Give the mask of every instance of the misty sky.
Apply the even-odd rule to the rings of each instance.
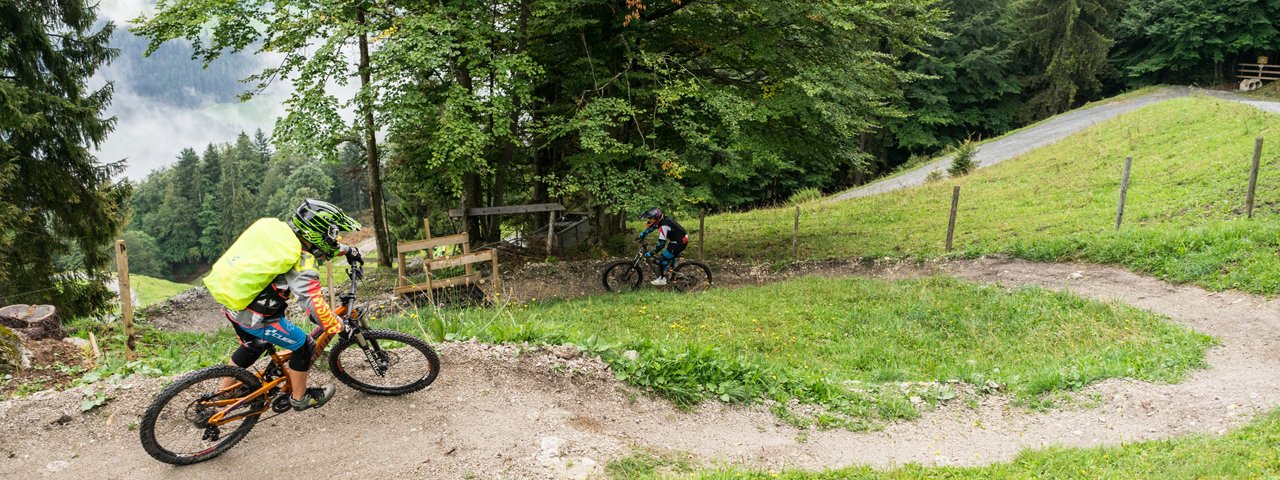
[[[116,86],[113,101],[106,113],[117,117],[117,125],[97,153],[99,160],[105,162],[127,159],[126,177],[138,181],[153,169],[173,163],[182,148],[191,147],[201,152],[208,143],[232,142],[240,131],[251,132],[259,127],[269,134],[276,118],[284,112],[282,104],[289,92],[282,86],[277,86],[248,102],[241,102],[233,97],[221,98],[198,91],[190,92],[200,99],[197,105],[174,105],[141,95],[135,80],[139,72],[147,73],[149,59],[142,58],[139,51],[121,51],[121,57],[112,64],[100,70],[93,82],[114,81]],[[154,3],[148,0],[102,0],[99,11],[100,19],[114,21],[118,30],[127,30],[130,21]],[[245,57],[257,70],[266,64],[260,59]],[[215,75],[210,70],[201,74]]]

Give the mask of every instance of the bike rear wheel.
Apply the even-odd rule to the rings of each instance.
[[[344,339],[331,350],[328,363],[332,374],[341,382],[359,391],[377,395],[402,395],[423,389],[435,380],[440,370],[440,360],[435,351],[424,341],[414,336],[391,330],[365,330],[362,334],[367,343],[363,349],[352,335]]]
[[[643,279],[643,272],[631,261],[618,261],[610,264],[605,268],[602,274],[602,282],[606,291],[612,292],[625,291],[639,287]]]
[[[149,455],[162,462],[175,465],[188,465],[215,458],[243,439],[259,420],[260,414],[237,417],[235,416],[263,409],[267,400],[264,395],[225,414],[234,421],[216,426],[206,423],[211,416],[225,409],[226,405],[214,405],[255,391],[262,386],[258,378],[246,370],[228,365],[219,365],[196,371],[181,377],[157,396],[145,412],[139,426],[142,446]],[[242,385],[231,393],[219,393],[225,380]]]
[[[712,275],[709,267],[701,262],[688,260],[683,262],[675,267],[675,274],[671,280],[675,289],[681,292],[694,293],[703,291],[711,287],[712,283]]]

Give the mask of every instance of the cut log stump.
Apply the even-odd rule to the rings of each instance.
[[[34,305],[16,304],[0,308],[0,324],[10,328],[16,333],[30,340],[55,339],[63,339],[65,335],[55,307],[50,305]]]

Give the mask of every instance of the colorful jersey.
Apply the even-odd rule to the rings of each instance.
[[[668,242],[683,244],[688,243],[687,231],[673,219],[668,216],[664,216],[661,220],[648,228],[641,233],[638,237],[642,238],[655,231],[658,233],[658,241],[653,253],[657,253],[667,247]]]

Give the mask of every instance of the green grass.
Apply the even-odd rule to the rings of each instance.
[[[959,381],[981,386],[994,382],[1031,405],[1038,405],[1046,393],[1075,389],[1106,377],[1128,377],[1161,382],[1176,381],[1189,370],[1203,365],[1203,352],[1214,340],[1169,323],[1159,316],[1123,305],[1098,303],[1067,294],[1026,287],[1012,291],[945,278],[896,281],[808,277],[763,287],[712,290],[700,295],[673,296],[665,292],[647,291],[522,306],[512,313],[487,310],[447,311],[443,321],[418,322],[414,317],[391,321],[395,328],[449,338],[474,338],[494,342],[573,343],[598,353],[611,364],[619,379],[660,393],[685,406],[713,396],[729,402],[752,402],[762,397],[783,402],[793,399],[828,407],[830,416],[798,420],[864,428],[866,420],[914,418],[918,413],[906,396],[917,395],[934,400],[953,395],[947,382]],[[634,349],[639,358],[634,361],[621,354]],[[921,387],[917,382],[942,382]]]
[[[130,286],[140,304],[139,307],[144,307],[165,300],[194,287],[193,285],[171,282],[167,280],[134,274],[129,274]]]
[[[868,185],[900,176],[915,169],[931,163],[953,153],[953,148],[946,148],[932,156],[920,156],[912,158],[905,163],[896,167],[892,171],[866,183]],[[1114,103],[1132,100],[1146,95],[1158,93],[1168,87],[1163,85],[1143,87],[1101,100],[1088,103],[1078,108],[1083,109]],[[1000,136],[1009,135],[1035,127],[1056,117],[1051,117],[1006,132]],[[1001,137],[991,137],[977,140],[973,145],[980,146]],[[833,196],[861,187],[861,186],[836,192]]]
[[[1280,117],[1241,104],[1200,97],[1166,101],[1129,113],[1020,158],[977,171],[965,177],[871,197],[802,206],[799,257],[810,259],[861,257],[942,257],[952,185],[962,188],[955,238],[958,256],[1003,253],[1041,261],[1082,260],[1118,264],[1175,281],[1188,281],[1216,289],[1234,288],[1257,293],[1280,293],[1280,178],[1275,147],[1264,152],[1254,219],[1244,219],[1243,208],[1254,139],[1280,130]],[[718,256],[790,261],[793,209],[780,208],[708,217],[708,253]],[[1130,154],[1135,158],[1123,228],[1117,233],[1113,229],[1123,159]]]
[[[1080,448],[1051,448],[1021,453],[1011,462],[973,468],[907,466],[890,470],[876,470],[864,466],[818,472],[791,470],[769,472],[732,467],[713,468],[697,472],[675,454],[658,455],[646,451],[608,463],[607,471],[612,478],[642,479],[663,478],[824,480],[845,479],[1020,479],[1028,478],[1057,479],[1097,478],[1124,479],[1275,478],[1280,475],[1280,412],[1273,412],[1261,416],[1249,425],[1219,437],[1196,435],[1165,440],[1133,443],[1110,447]]]

